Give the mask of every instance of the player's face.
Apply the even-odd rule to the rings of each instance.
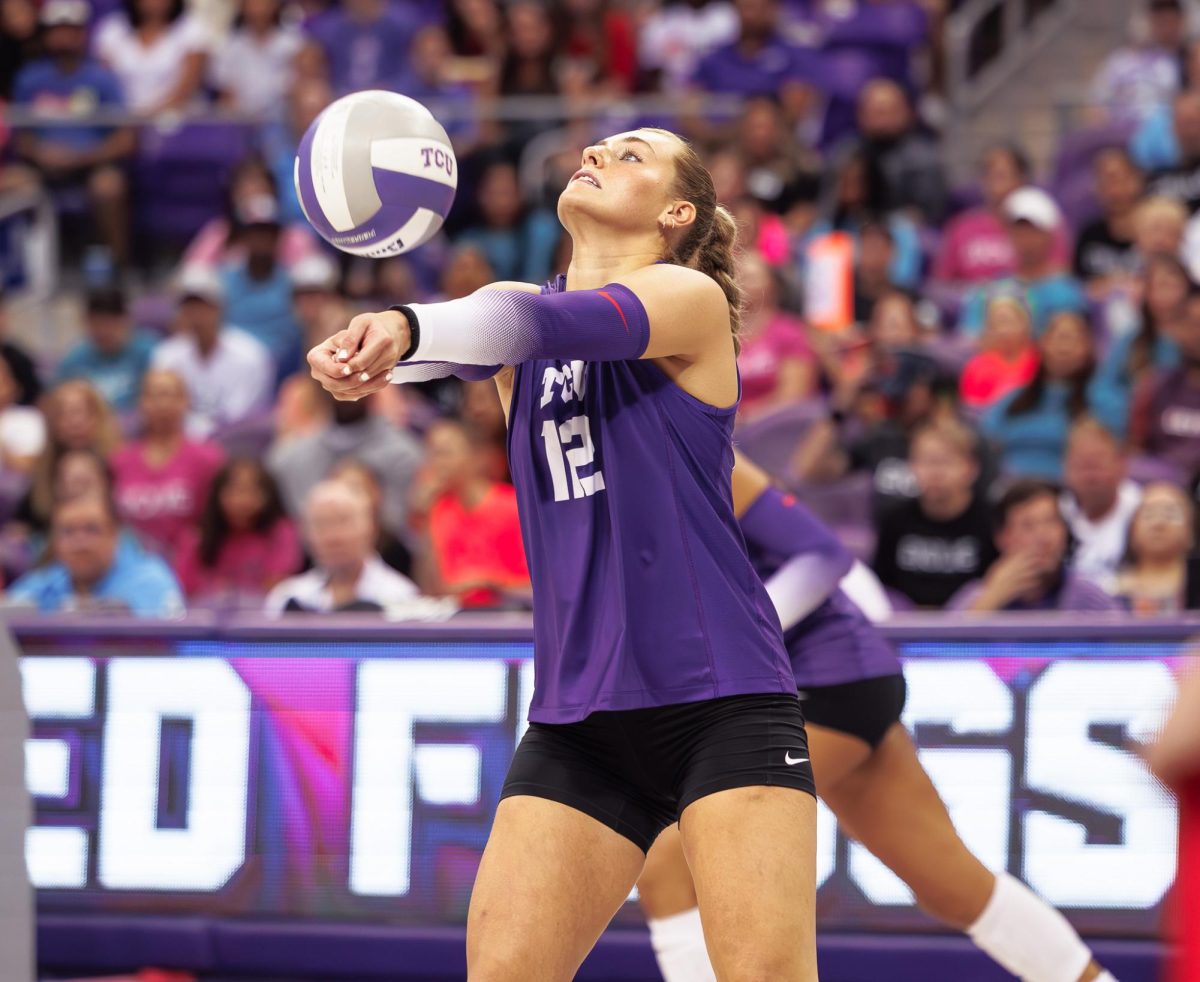
[[[579,170],[571,178],[559,198],[558,211],[560,218],[569,229],[576,217],[585,216],[616,228],[641,231],[652,225],[662,225],[671,211],[673,190],[676,179],[675,156],[681,145],[675,137],[647,130],[638,130],[616,135],[600,141],[584,150]]]

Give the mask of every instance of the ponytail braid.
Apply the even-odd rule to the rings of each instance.
[[[704,273],[720,285],[727,299],[735,351],[740,351],[739,335],[741,327],[742,293],[736,279],[735,262],[737,238],[737,224],[732,214],[717,203],[713,180],[692,145],[678,135],[666,130],[654,130],[674,137],[683,145],[676,157],[677,179],[673,194],[692,203],[696,210],[695,220],[670,249],[666,258]]]
[[[743,298],[742,290],[737,280],[735,261],[738,231],[736,221],[731,213],[723,206],[717,205],[714,210],[711,226],[703,243],[693,256],[692,265],[716,281],[725,294],[729,307],[730,322],[736,351],[740,353],[741,317]]]

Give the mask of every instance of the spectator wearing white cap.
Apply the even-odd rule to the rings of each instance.
[[[1030,308],[1035,336],[1040,336],[1050,318],[1056,313],[1066,310],[1079,312],[1086,309],[1086,297],[1081,284],[1064,270],[1056,255],[1055,236],[1062,219],[1061,212],[1051,196],[1039,188],[1026,186],[1011,193],[1005,200],[1003,208],[1015,260],[1014,274],[977,287],[968,296],[960,322],[960,330],[977,338],[983,330],[988,299],[997,291],[1021,294]]]
[[[173,371],[183,378],[188,389],[190,409],[185,431],[192,439],[203,439],[268,407],[272,397],[274,368],[269,352],[259,341],[239,328],[226,324],[224,318],[224,295],[220,277],[210,269],[192,266],[183,268],[176,289],[179,300],[176,334],[156,347],[152,360],[152,367]]]
[[[133,129],[102,124],[83,124],[82,120],[99,112],[119,110],[126,104],[117,75],[87,54],[88,28],[92,11],[88,0],[46,0],[40,11],[42,44],[47,56],[24,67],[14,81],[13,104],[63,121],[55,125],[45,125],[19,130],[15,140],[18,155],[36,169],[45,184],[58,191],[66,189],[86,192],[99,237],[119,265],[127,259],[128,243],[127,182],[120,165],[134,153]]]

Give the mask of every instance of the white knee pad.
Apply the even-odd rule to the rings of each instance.
[[[716,982],[716,977],[708,956],[698,907],[663,918],[652,918],[648,920],[652,947],[665,982]]]
[[[1040,898],[1020,881],[1006,873],[998,873],[993,892],[982,914],[967,930],[967,934],[977,946],[1003,967],[1026,982],[1077,982],[1091,961],[1091,952],[1063,915]]]

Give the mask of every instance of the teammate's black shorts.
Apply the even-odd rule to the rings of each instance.
[[[873,748],[878,745],[892,725],[900,720],[906,698],[906,684],[902,673],[829,686],[807,686],[800,689],[799,694],[804,714],[807,721],[863,740]]]
[[[501,796],[529,795],[559,802],[591,816],[648,851],[657,836],[697,799],[723,790],[754,786],[785,786],[816,794],[799,699],[791,694],[753,694],[636,710],[595,712],[580,722],[561,724],[531,723],[513,758]]]

